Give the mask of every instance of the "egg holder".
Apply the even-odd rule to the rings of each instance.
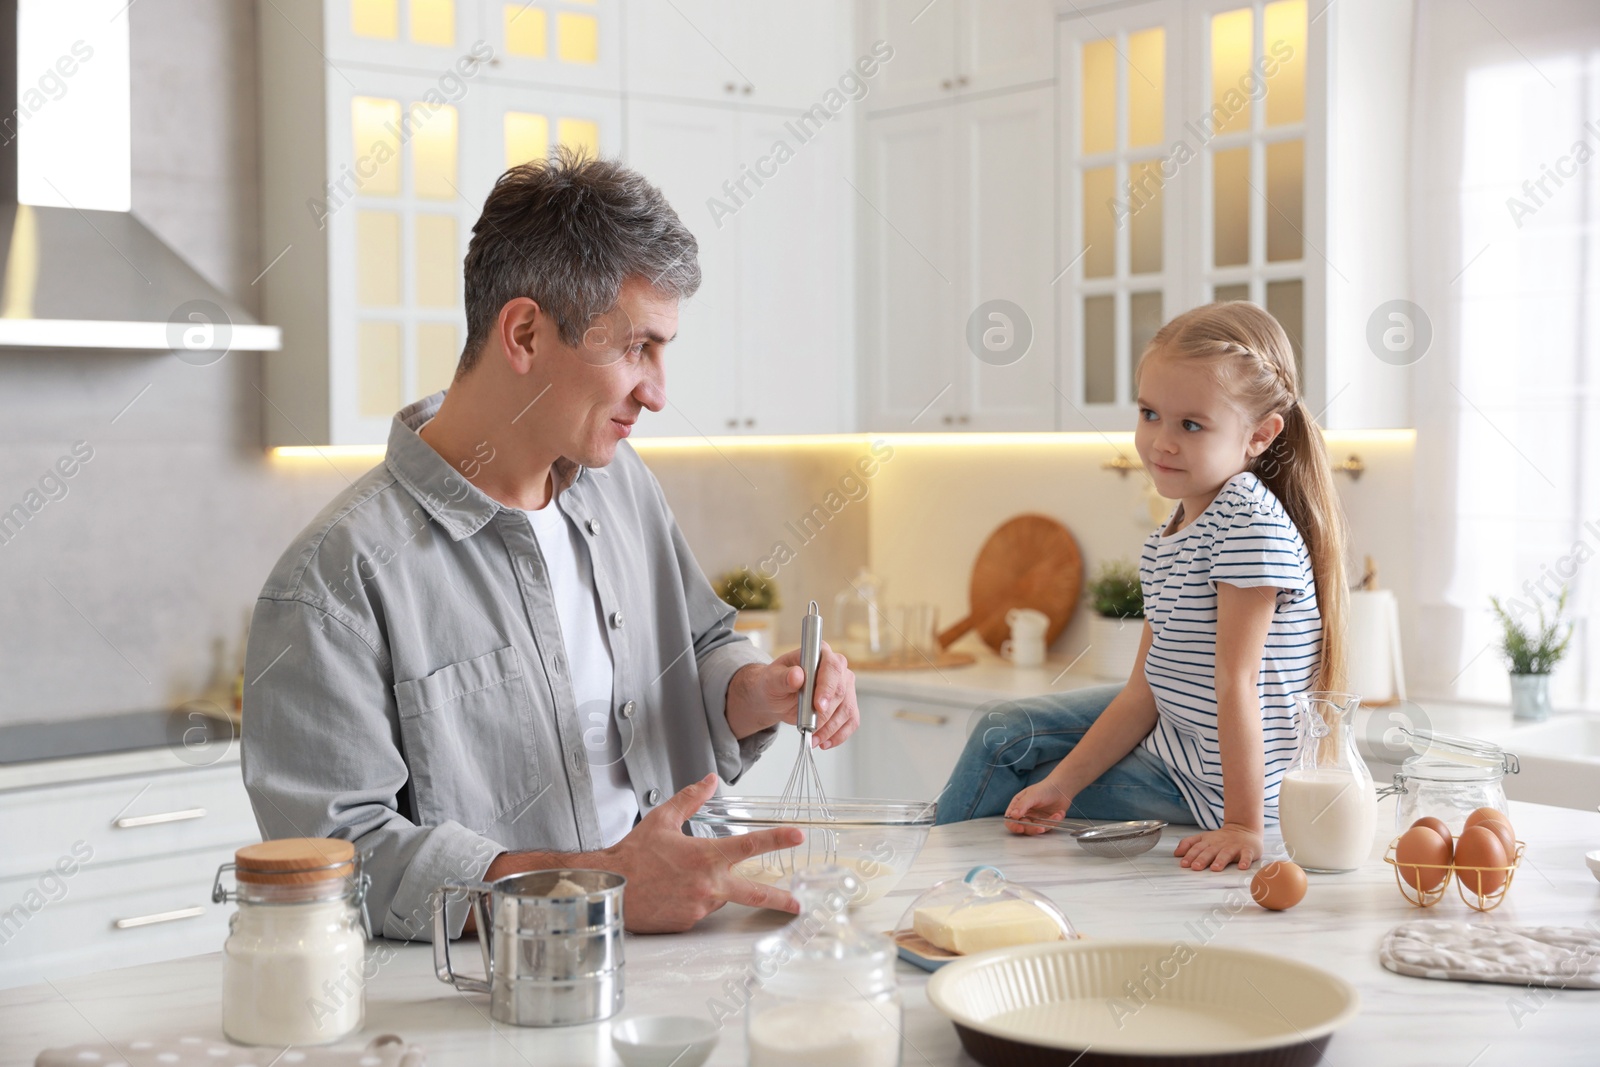
[[[1461,898],[1467,905],[1481,912],[1487,912],[1499,906],[1509,889],[1526,847],[1524,841],[1516,840],[1516,851],[1511,863],[1505,866],[1462,866],[1452,862],[1448,864],[1400,864],[1394,855],[1400,838],[1396,837],[1385,850],[1384,861],[1393,867],[1397,885],[1408,902],[1418,907],[1430,907],[1440,902],[1454,877]],[[1456,872],[1469,872],[1478,874],[1477,882],[1481,886],[1483,874],[1496,871],[1503,872],[1506,880],[1492,893],[1480,894],[1467,888],[1466,881]],[[1410,869],[1420,882],[1427,880],[1420,876],[1420,870],[1445,871],[1444,877],[1434,889],[1424,890],[1410,885],[1402,876],[1402,868]],[[1452,856],[1458,838],[1452,837]]]

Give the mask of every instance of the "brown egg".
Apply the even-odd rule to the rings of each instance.
[[[1395,846],[1395,861],[1403,880],[1415,889],[1426,892],[1439,888],[1448,878],[1452,852],[1449,840],[1429,826],[1414,826],[1401,835]]]
[[[1498,868],[1507,866],[1510,861],[1500,839],[1491,828],[1479,825],[1465,829],[1458,839],[1455,852],[1456,874],[1466,889],[1482,897],[1497,893],[1508,878],[1505,870],[1470,870],[1466,868]]]
[[[1501,842],[1506,854],[1508,865],[1515,861],[1516,853],[1516,839],[1514,829],[1508,821],[1492,819],[1485,819],[1476,826],[1494,832]]]
[[[1447,842],[1453,842],[1453,836],[1448,826],[1443,820],[1430,816],[1417,819],[1411,827],[1427,826],[1435,830]]]
[[[1304,898],[1307,888],[1307,879],[1304,870],[1295,863],[1286,860],[1272,862],[1263,866],[1251,880],[1251,898],[1259,905],[1267,910],[1280,911],[1293,907]]]
[[[1510,822],[1509,817],[1498,809],[1491,807],[1480,807],[1467,816],[1464,825],[1464,829],[1473,827],[1487,820],[1493,820],[1503,822],[1509,826]]]

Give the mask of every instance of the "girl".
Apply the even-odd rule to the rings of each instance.
[[[1129,683],[1044,696],[1005,705],[974,730],[939,804],[940,823],[991,816],[1108,819],[1157,818],[1203,828],[1180,842],[1174,853],[1189,870],[1247,868],[1262,854],[1264,819],[1275,815],[1279,782],[1296,749],[1292,699],[1297,692],[1339,689],[1343,681],[1346,586],[1343,565],[1346,532],[1323,443],[1299,392],[1290,342],[1277,320],[1252,303],[1228,302],[1197,307],[1170,321],[1151,339],[1135,371],[1138,411],[1135,446],[1160,495],[1181,501],[1165,525],[1145,539],[1139,570],[1147,620]],[[1038,834],[1046,828],[1007,822],[1013,833]]]

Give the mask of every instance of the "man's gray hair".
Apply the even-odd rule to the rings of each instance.
[[[475,226],[465,261],[465,303],[468,331],[457,374],[470,370],[495,330],[500,310],[514,298],[529,297],[554,319],[562,342],[577,348],[595,317],[615,308],[624,280],[642,276],[657,292],[683,299],[693,295],[701,283],[696,240],[661,193],[640,174],[618,162],[593,158],[562,146],[553,159],[529,162],[509,169],[498,179]]]

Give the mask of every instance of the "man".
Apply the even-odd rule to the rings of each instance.
[[[511,169],[496,184],[475,227],[464,269],[468,336],[452,387],[396,414],[384,462],[335,499],[283,554],[257,601],[247,654],[243,773],[264,836],[346,837],[365,855],[373,931],[398,939],[430,936],[430,894],[438,884],[558,867],[604,868],[626,875],[625,920],[632,931],[682,931],[726,902],[796,911],[791,895],[731,873],[738,860],[800,842],[800,831],[778,828],[727,842],[688,837],[682,825],[723,780],[734,783],[795,715],[803,675],[796,652],[770,663],[731,628],[733,611],[715,596],[678,529],[654,478],[624,440],[641,411],[665,406],[664,350],[676,334],[678,304],[700,285],[696,241],[655,187],[620,164],[567,155]],[[825,649],[816,687],[817,743],[826,749],[847,739],[859,723],[853,678],[842,656]],[[452,907],[450,934],[460,935],[465,917]]]

